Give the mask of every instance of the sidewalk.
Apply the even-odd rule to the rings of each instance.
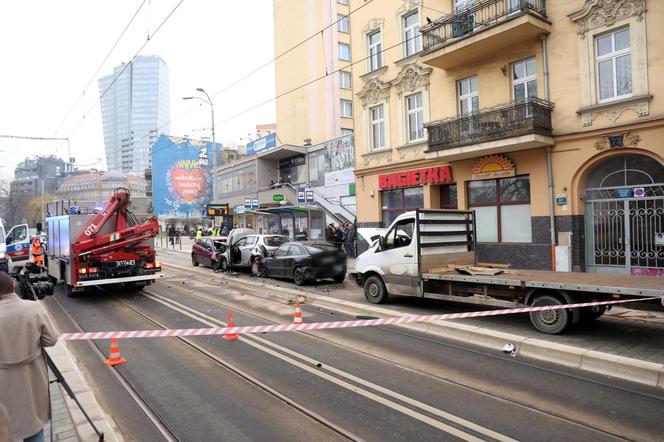
[[[50,393],[52,412],[53,441],[64,442],[77,442],[81,440],[78,435],[68,408],[64,398],[65,393],[62,388],[58,383],[50,383]],[[51,422],[45,426],[45,441],[51,441]],[[51,380],[55,378],[49,369],[49,379]]]

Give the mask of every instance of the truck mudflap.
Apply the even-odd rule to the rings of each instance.
[[[116,284],[122,283],[143,281],[156,280],[164,277],[162,274],[153,274],[149,275],[143,275],[127,277],[112,278],[92,280],[78,281],[76,283],[76,287],[95,286],[99,285]]]
[[[364,278],[362,274],[358,272],[350,272],[349,275],[350,279],[357,285],[362,288],[364,283]]]

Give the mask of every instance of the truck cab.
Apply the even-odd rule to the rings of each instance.
[[[356,259],[355,270],[349,275],[359,286],[363,287],[368,301],[374,303],[383,303],[391,295],[424,296],[422,273],[432,268],[439,267],[451,262],[469,264],[475,263],[472,212],[460,211],[428,210],[419,209],[401,214],[391,224],[384,235]]]

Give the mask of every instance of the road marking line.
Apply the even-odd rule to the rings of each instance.
[[[294,351],[256,336],[247,336],[242,339],[247,344],[309,372],[398,411],[463,439],[477,441],[481,440],[472,435],[440,422],[427,416],[342,380],[322,372],[309,365],[294,360],[265,346],[272,347],[314,366],[319,362]],[[515,442],[515,440],[499,433],[396,392],[358,377],[349,373],[326,364],[325,369],[347,379],[370,388],[430,413],[484,435],[500,441]],[[196,320],[212,327],[225,323],[215,318],[191,308],[178,302],[153,293],[144,292],[147,297]]]

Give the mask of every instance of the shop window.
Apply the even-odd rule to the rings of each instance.
[[[530,187],[528,175],[494,180],[468,181],[468,207],[475,211],[475,217],[477,232],[477,241],[482,242],[520,242],[524,243],[532,241],[530,197]]]
[[[382,204],[382,221],[384,226],[388,226],[402,213],[423,207],[424,196],[423,187],[414,187],[411,188],[387,190],[381,192]]]
[[[457,184],[449,184],[440,186],[440,209],[452,209],[456,210],[458,208],[457,191]]]

